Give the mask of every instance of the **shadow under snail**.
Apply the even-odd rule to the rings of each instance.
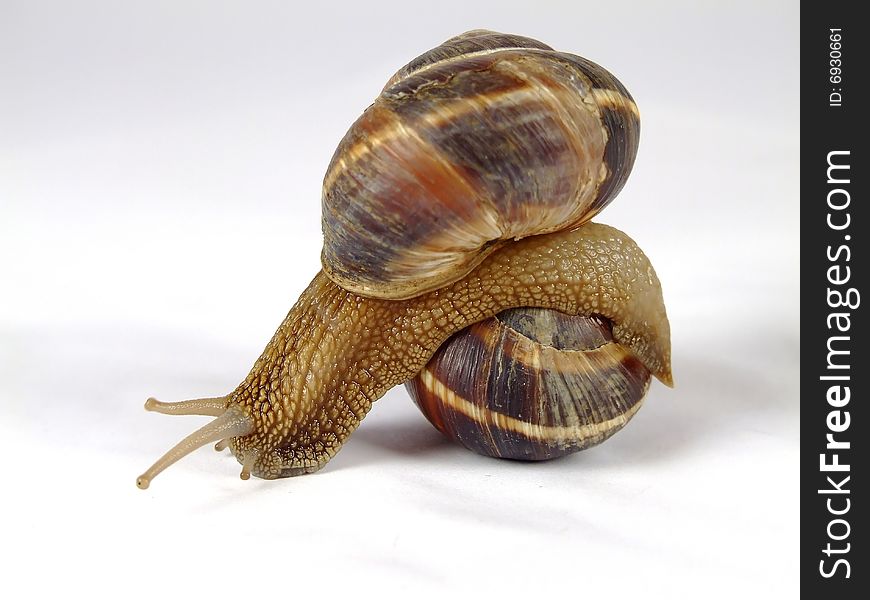
[[[670,333],[659,281],[647,257],[624,232],[589,221],[620,191],[634,162],[639,138],[639,113],[630,95],[616,78],[597,64],[524,37],[476,29],[453,38],[402,67],[340,142],[326,173],[322,195],[323,267],[287,315],[244,381],[227,396],[168,403],[149,398],[144,407],[160,413],[210,415],[215,419],[179,443],[136,480],[140,489],[181,457],[210,442],[231,450],[243,466],[241,477],[279,478],[317,471],[335,455],[378,398],[402,382],[436,428],[472,450],[492,456],[532,460],[552,458],[602,442],[622,427],[637,410],[653,376],[671,386]]]

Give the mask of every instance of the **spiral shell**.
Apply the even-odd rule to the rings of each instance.
[[[585,59],[557,51],[533,39],[475,30],[452,39],[412,61],[392,77],[381,94],[349,130],[334,154],[323,184],[323,269],[335,283],[358,294],[390,299],[407,298],[441,287],[462,277],[506,241],[575,227],[593,217],[619,192],[633,164],[639,137],[638,109],[626,90],[609,72]]]
[[[545,309],[511,309],[459,332],[443,345],[424,370],[405,386],[417,405],[434,426],[449,438],[471,450],[488,456],[524,460],[542,460],[558,457],[601,443],[624,426],[639,408],[650,383],[650,372],[637,357],[613,339],[611,323],[602,317],[576,317]]]

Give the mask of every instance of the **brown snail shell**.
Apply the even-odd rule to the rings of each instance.
[[[633,165],[640,135],[637,107],[621,83],[603,68],[583,58],[559,52],[533,39],[475,30],[455,37],[401,68],[380,95],[350,129],[337,148],[324,180],[322,207],[323,242],[322,265],[328,276],[342,287],[358,294],[391,299],[409,298],[443,286],[465,275],[500,245],[514,239],[573,228],[593,217],[619,192]]]
[[[631,351],[614,341],[611,321],[599,316],[570,316],[553,310],[524,308],[508,310],[459,332],[440,348],[427,365],[406,387],[413,400],[433,425],[447,437],[469,449],[488,456],[522,460],[541,460],[559,457],[601,443],[623,427],[639,408],[650,383],[651,373]]]

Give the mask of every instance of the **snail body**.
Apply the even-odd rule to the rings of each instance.
[[[136,481],[144,489],[159,472],[194,449],[212,441],[230,449],[243,466],[242,477],[278,478],[317,471],[338,451],[378,398],[392,387],[413,380],[419,405],[433,405],[422,392],[447,389],[436,365],[426,364],[450,337],[473,324],[511,323],[509,309],[533,307],[559,312],[530,318],[557,325],[535,343],[571,338],[564,352],[585,354],[573,368],[586,374],[570,390],[595,387],[596,363],[608,379],[599,392],[562,395],[559,405],[574,412],[568,423],[548,421],[544,410],[529,430],[515,414],[490,418],[524,434],[526,441],[544,436],[543,446],[513,453],[499,450],[484,453],[515,458],[548,458],[602,441],[631,417],[647,388],[650,374],[671,384],[669,327],[658,280],[647,257],[628,236],[616,229],[587,221],[618,193],[633,163],[638,135],[637,109],[620,83],[600,67],[528,39],[477,30],[452,39],[402,68],[341,142],[325,177],[323,200],[323,268],[295,304],[243,382],[229,395],[169,404],[149,399],[145,408],[168,414],[209,414],[217,418],[178,444]],[[442,395],[453,400],[474,403],[473,395],[458,390]],[[510,330],[518,334],[529,317],[519,316]],[[572,440],[556,435],[569,429],[582,439]]]

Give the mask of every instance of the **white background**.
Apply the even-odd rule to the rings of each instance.
[[[413,593],[413,597],[560,597],[789,598],[797,596],[799,500],[798,2],[789,2],[383,2],[294,6],[287,2],[167,2],[0,2],[0,440],[4,449],[0,596],[21,598],[86,591],[93,597],[286,597]],[[635,170],[621,196],[598,218],[631,234],[650,256],[663,283],[673,334],[674,391],[654,383],[643,408],[625,430],[603,445],[557,462],[525,465],[477,457],[441,439],[398,388],[385,395],[337,457],[319,474],[281,481],[239,480],[236,460],[204,448],[168,470],[144,493],[133,485],[137,474],[204,419],[148,414],[141,407],[149,394],[167,400],[227,393],[240,381],[319,264],[321,179],[337,142],[397,67],[454,34],[481,27],[523,34],[597,61],[616,73],[636,98],[643,116],[643,138]]]

